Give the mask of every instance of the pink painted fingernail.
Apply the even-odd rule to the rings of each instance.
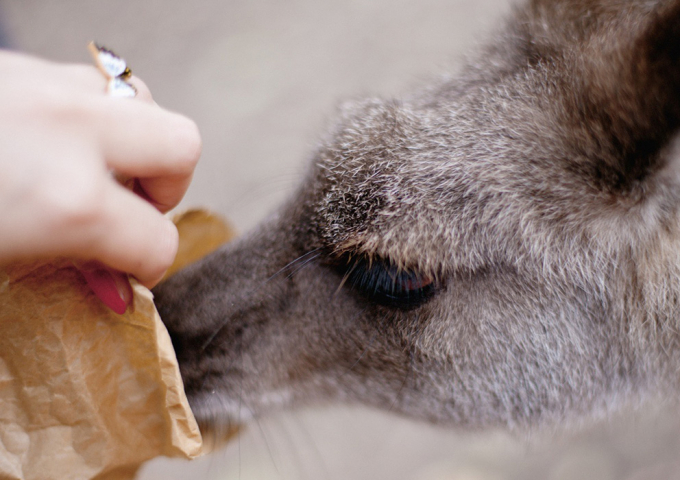
[[[128,279],[127,274],[106,269],[92,269],[94,270],[83,269],[81,271],[86,280],[88,285],[99,299],[112,310],[119,314],[125,313],[132,300],[132,289]]]

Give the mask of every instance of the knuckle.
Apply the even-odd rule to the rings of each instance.
[[[44,205],[45,211],[51,212],[49,217],[51,222],[60,228],[80,228],[95,224],[101,220],[105,209],[105,202],[104,189],[102,183],[91,177],[86,178],[81,177],[71,180],[66,184],[47,184],[40,189],[40,203]]]
[[[76,124],[82,125],[87,123],[88,116],[92,110],[91,102],[87,101],[90,96],[87,89],[82,88],[83,83],[95,83],[103,89],[105,84],[100,74],[91,66],[75,65],[48,65],[42,69],[45,78],[36,78],[29,82],[24,82],[18,92],[16,110],[17,114],[33,121],[39,125],[43,123],[50,125],[64,126]]]
[[[32,100],[35,110],[33,114],[34,118],[43,118],[52,125],[63,127],[88,125],[92,112],[91,106],[84,100],[83,96],[75,92],[54,87],[56,88],[46,88],[34,96]]]

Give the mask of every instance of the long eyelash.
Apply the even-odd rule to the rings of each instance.
[[[334,294],[335,297],[340,291],[346,283],[352,273],[357,266],[357,262],[354,262],[350,268],[346,271],[339,285]]]
[[[435,291],[435,282],[429,277],[410,270],[401,270],[387,261],[370,261],[363,259],[355,259],[352,263],[347,262],[340,288],[346,283],[356,290],[364,294],[370,300],[382,305],[404,309],[412,308],[422,304],[430,298]]]

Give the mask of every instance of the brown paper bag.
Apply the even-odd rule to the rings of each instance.
[[[186,399],[170,339],[153,304],[151,291],[134,283],[134,312],[117,315],[104,306],[88,288],[80,272],[65,260],[57,262],[15,265],[0,269],[0,478],[27,480],[76,479],[119,480],[132,478],[140,463],[160,455],[194,458],[201,452],[201,436]],[[221,244],[231,233],[227,227],[219,227],[223,233],[220,241],[213,239],[202,243],[200,234],[182,247],[188,252],[177,258],[180,266]],[[189,212],[184,229],[194,233],[219,221],[201,212]]]

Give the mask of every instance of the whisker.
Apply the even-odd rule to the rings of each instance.
[[[373,334],[367,346],[363,350],[359,356],[349,368],[343,373],[341,378],[350,373],[359,363],[372,346],[374,342],[378,335],[379,331],[377,329]],[[368,308],[369,307],[365,307],[356,315],[351,319],[351,324],[357,319],[363,315]]]
[[[347,371],[343,373],[343,376],[349,374],[359,363],[372,346],[377,336],[377,331],[372,337],[368,344],[364,349],[360,355],[355,361],[347,370]]]
[[[355,261],[351,268],[346,272],[341,281],[339,285],[334,293],[334,296],[337,296],[342,288],[345,284],[349,278],[350,276],[356,268],[358,263],[356,262]]]
[[[298,262],[301,261],[311,255],[318,252],[323,248],[319,247],[306,253],[302,255],[290,262],[271,276],[262,283],[266,284],[267,283],[279,275]]]
[[[261,435],[263,439],[270,458],[273,464],[278,475],[281,476],[281,471],[280,471],[276,462],[269,442],[262,426],[259,418],[255,414],[253,410],[245,400],[243,400],[244,405],[250,412],[252,417],[256,422]]]
[[[210,429],[203,434],[203,440],[209,452],[214,453],[210,457],[205,476],[210,477],[215,470],[218,457],[215,453],[219,451],[218,448],[224,446],[224,443],[220,444],[220,439],[225,439],[230,426],[220,418],[226,410],[225,402],[221,396],[211,397],[208,406],[210,416],[214,419],[209,423]]]
[[[288,428],[284,423],[285,417],[283,416],[277,416],[273,425],[277,428],[278,436],[283,438],[287,453],[283,458],[290,460],[289,465],[300,475],[296,475],[296,478],[303,478],[308,477],[305,466],[300,454],[300,450],[296,445],[295,439],[291,434]]]
[[[279,194],[291,190],[299,183],[301,175],[295,171],[288,173],[284,173],[259,181],[257,185],[249,190],[238,195],[230,204],[232,209],[236,210],[245,205],[252,204],[254,199],[260,200],[268,197],[274,194]]]
[[[253,294],[260,293],[267,283],[294,265],[299,262],[304,261],[304,264],[292,273],[296,273],[310,262],[322,255],[318,252],[323,248],[319,247],[304,254],[289,263],[263,282]],[[228,324],[228,320],[225,320],[207,339],[201,347],[199,351],[202,354],[206,349],[214,340],[217,336]],[[308,256],[313,255],[311,259]],[[286,278],[290,278],[290,274],[289,276]]]
[[[239,356],[241,360],[241,367],[239,387],[239,400],[237,412],[237,424],[241,425],[241,414],[243,391],[243,354],[242,343],[244,339],[240,338]],[[239,480],[241,479],[242,462],[241,449],[241,434],[238,437],[238,446],[239,468]]]
[[[306,260],[287,276],[286,279],[288,279],[292,277],[292,276],[300,271],[304,268],[321,255],[320,253],[313,256]]]
[[[400,386],[388,411],[391,412],[398,402],[406,385],[412,374],[415,370],[413,366],[413,353],[410,348],[408,351],[409,358],[408,369]]]
[[[395,397],[388,410],[388,412],[392,412],[393,409],[397,404],[400,398],[404,388],[411,375],[413,371],[412,365],[410,364],[409,363],[409,368],[395,396]]]
[[[317,459],[317,463],[322,473],[321,478],[331,478],[330,471],[322,454],[317,444],[313,438],[304,422],[303,417],[296,415],[294,424],[298,427],[298,431],[302,433],[301,437],[304,437],[305,441],[312,449]],[[319,478],[316,474],[313,478]]]

